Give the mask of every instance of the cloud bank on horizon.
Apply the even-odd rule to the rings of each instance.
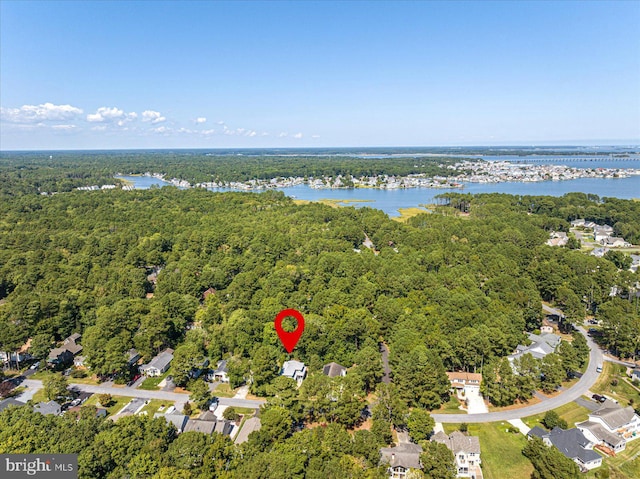
[[[171,2],[150,0],[143,2],[74,2],[51,0],[44,2],[0,2],[0,149],[225,148],[520,145],[640,143],[640,43],[637,37],[640,2],[610,1],[574,2],[451,2],[447,1],[411,2],[366,1],[354,2]]]

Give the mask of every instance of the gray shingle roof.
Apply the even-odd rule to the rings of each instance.
[[[168,348],[157,355],[147,364],[141,367],[143,370],[151,368],[155,368],[159,370],[163,370],[173,359],[173,350]]]
[[[10,406],[24,406],[25,404],[13,398],[8,398],[1,401],[0,402],[0,412],[9,407]]]
[[[583,429],[588,429],[599,441],[603,441],[614,447],[626,441],[621,437],[608,431],[600,424],[596,422],[590,421],[585,421],[580,423],[576,423],[576,427]]]
[[[323,374],[324,374],[330,377],[336,377],[342,375],[343,371],[346,371],[346,368],[337,363],[333,362],[332,362],[330,363],[329,363],[323,367]]]
[[[623,408],[615,403],[607,401],[601,408],[591,413],[590,416],[599,417],[608,425],[610,429],[616,429],[627,424],[632,420],[635,413],[633,408],[630,406]]]
[[[380,451],[382,464],[388,464],[391,468],[400,466],[406,468],[421,469],[420,458],[420,454],[423,452],[422,447],[416,444],[408,443],[402,443],[397,446],[392,448],[381,448]]]
[[[578,458],[584,463],[593,461],[602,458],[597,452],[586,448],[590,443],[579,429],[575,428],[566,430],[556,427],[549,434],[549,439],[554,446],[564,455],[570,459]]]
[[[34,406],[34,412],[38,412],[44,415],[50,414],[57,415],[61,414],[61,408],[60,404],[55,401],[51,401],[47,402],[40,402]]]
[[[432,441],[439,442],[446,445],[453,453],[454,455],[461,452],[466,453],[470,453],[481,454],[479,438],[475,436],[467,436],[458,431],[454,431],[448,436],[441,432],[439,432],[432,437]]]

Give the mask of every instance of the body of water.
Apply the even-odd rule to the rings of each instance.
[[[472,193],[502,193],[518,195],[541,195],[560,196],[572,192],[592,193],[602,197],[614,197],[626,199],[640,198],[640,175],[635,177],[610,179],[600,178],[583,178],[572,180],[539,182],[533,183],[509,182],[492,184],[466,183],[464,189],[448,189],[418,188],[388,190],[382,189],[313,189],[306,185],[299,185],[292,187],[278,188],[288,196],[303,200],[316,201],[323,199],[367,201],[364,203],[354,203],[356,207],[368,206],[379,209],[391,216],[399,216],[399,208],[407,208],[435,202],[435,196],[447,192]],[[158,179],[144,176],[123,176],[119,178],[132,182],[136,189],[149,189],[152,185],[165,186],[169,184]],[[218,188],[211,191],[230,191],[225,188]]]

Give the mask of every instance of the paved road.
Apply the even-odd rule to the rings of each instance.
[[[562,392],[556,396],[530,406],[516,409],[497,412],[481,414],[456,415],[446,414],[432,414],[433,419],[437,422],[446,423],[479,423],[511,420],[546,412],[553,409],[575,400],[586,393],[589,389],[596,381],[599,375],[596,371],[597,365],[602,363],[603,359],[603,354],[599,347],[590,338],[583,327],[578,327],[578,329],[585,337],[590,350],[589,363],[586,371],[577,383],[572,387]]]
[[[158,399],[175,402],[183,403],[190,397],[186,394],[162,391],[153,391],[130,388],[131,387],[115,387],[100,385],[72,384],[69,387],[79,391],[97,394],[106,394],[147,399]],[[263,400],[253,400],[234,398],[219,398],[219,404],[229,406],[249,408],[258,408],[266,402]],[[30,389],[36,390],[42,388],[42,382],[38,380],[33,380],[27,379],[22,383]]]

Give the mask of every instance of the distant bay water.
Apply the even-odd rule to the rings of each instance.
[[[366,206],[379,209],[391,216],[399,216],[399,209],[414,207],[435,202],[435,196],[447,192],[472,193],[502,193],[518,195],[541,195],[560,196],[572,192],[579,192],[595,194],[601,197],[615,197],[623,199],[640,198],[640,175],[627,178],[581,178],[573,180],[534,182],[530,183],[516,182],[490,183],[486,184],[476,183],[465,183],[463,189],[425,188],[393,189],[313,189],[306,185],[300,185],[292,187],[277,188],[288,196],[303,200],[314,201],[325,199],[359,201],[352,205],[358,207]],[[491,161],[501,160],[506,161],[524,161],[528,163],[548,165],[556,164],[579,168],[633,168],[640,169],[640,159],[636,157],[627,159],[591,158],[586,160],[563,157],[536,157],[486,156],[481,158]],[[144,176],[120,176],[119,178],[130,181],[136,189],[147,189],[154,185],[164,187],[167,183],[156,178]],[[229,191],[229,188],[216,188],[211,191]]]

